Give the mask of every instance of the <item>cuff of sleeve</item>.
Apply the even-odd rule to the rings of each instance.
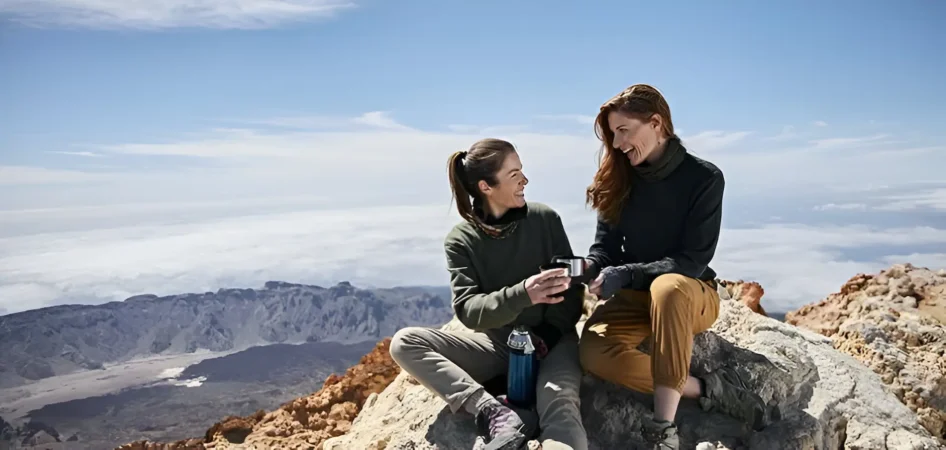
[[[532,301],[525,287],[525,279],[523,281],[514,285],[509,288],[508,297],[510,307],[517,313],[532,305]]]
[[[588,266],[581,278],[582,282],[590,283],[592,281],[600,274],[601,270],[601,266],[599,262],[595,259],[589,257],[585,259],[588,261]]]

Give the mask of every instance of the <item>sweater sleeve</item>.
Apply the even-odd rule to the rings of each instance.
[[[632,289],[648,289],[655,278],[663,274],[675,273],[694,278],[700,277],[714,256],[721,228],[722,204],[725,182],[722,172],[717,170],[712,177],[700,186],[691,202],[690,211],[686,220],[681,251],[675,254],[653,262],[628,264],[631,275],[628,287]]]
[[[532,304],[525,287],[525,280],[492,292],[483,292],[478,275],[472,263],[470,248],[458,239],[449,237],[444,244],[452,294],[452,304],[458,320],[470,329],[481,330],[501,327],[513,321],[521,311]]]
[[[621,263],[623,258],[621,249],[623,237],[619,228],[608,223],[599,215],[597,222],[595,237],[594,241],[589,250],[587,258],[591,261],[594,267],[591,268],[590,272],[596,272],[606,267],[617,265]]]
[[[542,323],[533,328],[534,332],[545,341],[547,347],[551,350],[564,334],[574,330],[581,315],[584,293],[584,287],[580,282],[573,280],[572,284],[564,294],[564,301],[546,306]],[[572,249],[560,217],[557,213],[553,213],[548,224],[553,256],[574,256]]]

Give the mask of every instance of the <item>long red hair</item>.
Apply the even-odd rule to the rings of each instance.
[[[592,183],[586,190],[586,203],[598,212],[607,223],[616,224],[620,217],[622,207],[631,189],[630,177],[632,168],[628,159],[620,150],[614,147],[614,133],[610,127],[608,117],[611,112],[618,112],[647,122],[655,113],[661,116],[666,136],[673,136],[674,132],[669,105],[663,95],[655,88],[646,84],[634,84],[602,104],[595,120],[595,132],[602,145],[599,155],[599,166]]]

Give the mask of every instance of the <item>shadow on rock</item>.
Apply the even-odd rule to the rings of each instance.
[[[817,420],[803,411],[813,395],[812,387],[817,379],[817,371],[811,370],[804,374],[805,382],[799,382],[799,373],[793,373],[769,360],[766,356],[738,346],[710,330],[695,337],[691,373],[699,377],[723,367],[734,369],[745,382],[747,388],[755,392],[778,411],[774,421],[761,431],[754,431],[746,424],[722,412],[702,410],[695,400],[683,399],[676,414],[681,440],[681,448],[693,448],[701,442],[721,443],[729,449],[748,448],[790,448],[784,444],[800,439],[807,442]],[[582,384],[582,413],[591,447],[600,449],[615,448],[647,449],[640,433],[641,422],[652,417],[653,396],[636,392],[587,374]],[[812,367],[811,362],[800,362],[802,367]]]
[[[471,415],[461,411],[454,415],[448,407],[444,407],[430,426],[425,437],[428,442],[437,448],[445,450],[456,449],[468,449],[473,448],[475,441],[476,433],[476,429],[474,421]]]

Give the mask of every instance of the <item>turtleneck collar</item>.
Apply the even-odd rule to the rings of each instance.
[[[491,237],[498,238],[504,238],[513,232],[521,219],[525,218],[528,212],[528,205],[517,208],[510,209],[504,214],[500,218],[496,218],[486,213],[484,208],[479,204],[474,204],[474,212],[482,221],[482,226],[478,223],[474,222],[475,225]]]
[[[643,179],[650,182],[662,180],[675,170],[683,161],[687,151],[680,141],[679,137],[674,135],[666,142],[664,151],[658,160],[652,163],[645,162],[637,166],[633,166],[634,171]]]

